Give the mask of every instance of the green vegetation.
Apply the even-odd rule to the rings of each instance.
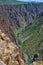
[[[12,4],[17,5],[26,4],[30,2],[23,2],[15,0],[0,0],[0,4]]]
[[[40,56],[39,50],[42,49],[43,49],[43,16],[41,17],[40,17],[33,21],[35,22],[30,26],[24,27],[26,28],[22,30],[18,35],[18,39],[20,40],[19,42],[20,45],[20,41],[21,41],[22,42],[21,46],[24,52],[28,54],[30,57],[32,59],[35,53],[39,53]],[[41,53],[41,55],[40,58],[42,55]]]

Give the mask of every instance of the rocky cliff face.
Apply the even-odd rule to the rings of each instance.
[[[11,40],[17,44],[16,41],[15,35],[14,34],[11,28],[10,27],[8,20],[6,20],[1,17],[0,18],[0,28],[2,31],[3,32],[8,36],[9,36]]]
[[[9,19],[10,23],[9,21],[10,25],[14,28],[13,29],[16,27],[17,28],[22,28],[28,25],[30,25],[34,22],[33,21],[35,18],[43,15],[43,3],[37,3],[33,4],[35,3],[31,3],[27,4],[17,5],[0,5],[0,15],[3,16],[5,16],[3,17]]]

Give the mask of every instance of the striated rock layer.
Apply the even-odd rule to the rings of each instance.
[[[9,23],[13,30],[14,30],[15,26],[18,30],[18,28],[24,28],[26,26],[30,25],[34,23],[34,19],[36,19],[38,17],[43,16],[43,3],[26,3],[28,4],[16,5],[0,5],[0,16],[4,17],[5,19],[8,18],[10,22]]]
[[[9,37],[8,37],[3,33],[2,32],[0,29],[0,65],[24,65],[25,63],[25,61],[21,58],[20,53],[20,51],[17,45],[16,45],[12,42],[11,41]]]

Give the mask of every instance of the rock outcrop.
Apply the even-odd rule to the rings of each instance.
[[[6,34],[2,33],[1,29],[0,31],[0,65],[24,65],[25,63],[25,61],[21,58],[20,53],[20,51],[17,45],[16,46],[13,42],[12,43],[10,39]]]
[[[10,26],[9,21],[0,16],[0,27],[1,31],[5,33],[11,40],[11,41],[16,43],[17,44],[15,35],[13,31]]]

